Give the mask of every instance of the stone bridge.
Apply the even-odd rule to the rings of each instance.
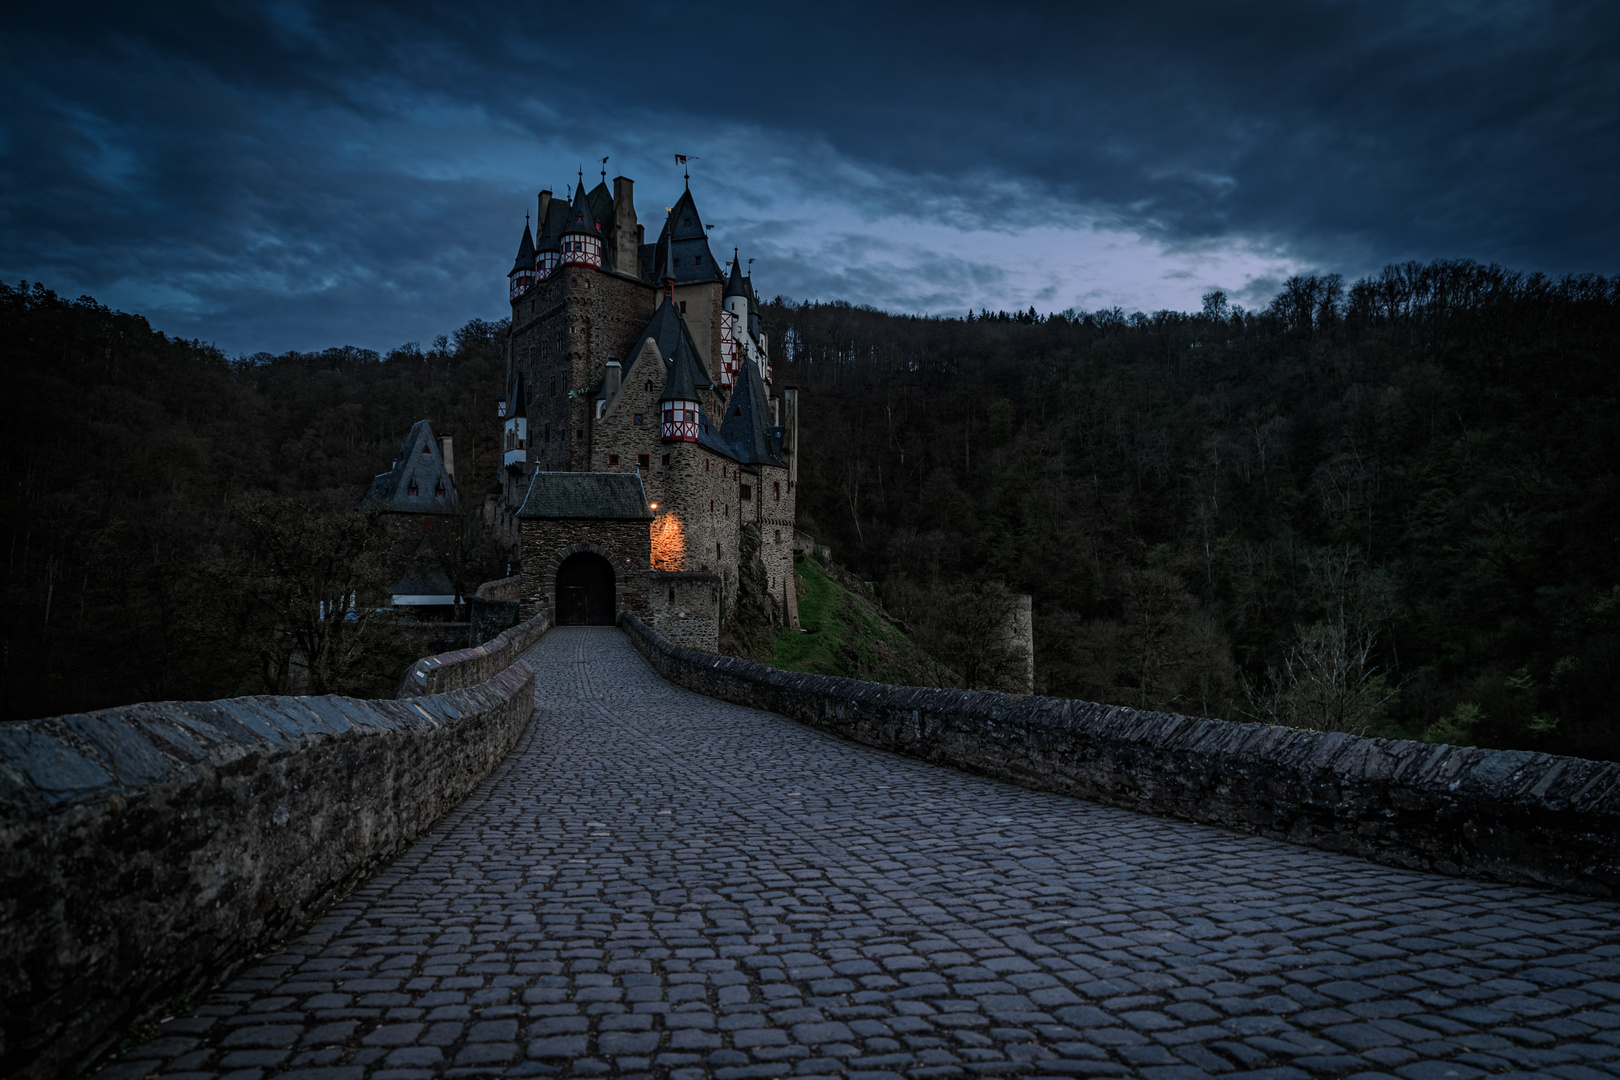
[[[1620,904],[1561,891],[1442,876],[1032,790],[849,742],[780,716],[699,696],[662,680],[618,628],[553,629],[524,655],[535,672],[535,715],[512,753],[429,832],[306,927],[104,1067],[99,1080],[415,1079],[445,1076],[892,1077],[1059,1075],[1151,1078],[1381,1076],[1434,1080],[1513,1072],[1582,1080],[1620,1076]]]

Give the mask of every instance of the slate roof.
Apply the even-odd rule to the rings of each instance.
[[[420,566],[403,576],[391,586],[390,591],[392,595],[409,596],[456,596],[456,589],[442,568],[437,566]]]
[[[532,270],[536,268],[536,251],[528,222],[526,221],[512,273],[525,269]]]
[[[741,262],[736,249],[734,249],[734,257],[724,294],[725,299],[735,296],[749,296],[749,290],[741,272]]]
[[[357,505],[358,509],[377,509],[389,512],[424,514],[459,512],[459,503],[453,480],[445,470],[439,444],[428,421],[424,419],[416,422],[410,430],[390,471],[376,476]],[[409,488],[414,480],[418,492],[412,496]],[[442,497],[435,494],[442,482],[445,492]]]
[[[714,385],[705,367],[698,358],[698,351],[687,327],[676,306],[666,297],[661,302],[647,326],[634,344],[628,356],[632,363],[638,358],[646,342],[650,339],[656,344],[660,357],[664,360],[666,383],[669,377],[670,358],[683,356],[692,367],[691,376],[692,386],[698,390],[713,390]],[[627,369],[625,376],[630,377]]]
[[[686,189],[674,205],[656,242],[656,250],[653,262],[653,273],[659,272],[666,250],[673,254],[675,282],[682,283],[725,280],[720,265],[714,258],[710,250],[706,231],[690,191]]]
[[[567,212],[566,223],[560,234],[565,235],[580,233],[601,237],[602,232],[582,184],[576,189],[573,201]]]
[[[654,520],[641,479],[638,473],[566,472],[541,472],[534,474],[518,517],[527,519]]]
[[[601,230],[604,234],[608,232],[613,218],[613,197],[606,184],[604,180],[590,191],[587,197],[595,221],[601,225]]]
[[[553,198],[549,201],[545,220],[536,222],[537,230],[536,247],[538,251],[560,251],[560,236],[567,223],[569,207],[564,200]]]
[[[746,464],[764,464],[786,468],[785,463],[777,453],[770,423],[768,396],[756,363],[741,364],[740,376],[728,401],[720,435],[731,448],[733,456]]]

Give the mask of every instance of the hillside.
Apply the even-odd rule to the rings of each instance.
[[[836,571],[822,566],[812,557],[801,557],[796,564],[801,629],[784,628],[775,635],[772,654],[764,662],[786,670],[913,686],[956,686],[956,677],[915,644],[876,601],[834,580]]]

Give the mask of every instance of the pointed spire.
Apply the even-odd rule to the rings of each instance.
[[[665,288],[665,299],[667,303],[673,303],[673,288],[675,280],[675,275],[673,265],[673,230],[674,212],[672,209],[667,220],[665,232],[667,238],[661,249],[662,263],[658,272]]]
[[[727,284],[723,296],[728,299],[734,296],[747,298],[748,290],[741,272],[741,262],[736,249],[734,247],[734,256]]]
[[[568,214],[567,226],[561,231],[564,235],[576,233],[582,233],[595,236],[600,234],[600,228],[592,213],[585,190],[582,184],[576,188]]]
[[[525,225],[514,265],[511,273],[516,273],[523,270],[534,270],[536,266],[536,250],[533,240],[527,215]]]

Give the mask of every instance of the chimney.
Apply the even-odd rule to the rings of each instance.
[[[614,207],[615,265],[621,272],[639,275],[639,259],[640,231],[633,202],[633,181],[626,177],[620,176],[614,179]]]
[[[552,193],[549,189],[538,192],[538,211],[539,215],[536,222],[535,236],[537,241],[540,233],[544,229]]]
[[[620,388],[622,375],[622,367],[619,361],[609,359],[606,363],[604,394],[606,399],[611,400],[618,392]]]
[[[452,436],[446,435],[441,437],[441,450],[446,474],[454,481],[455,477]]]

